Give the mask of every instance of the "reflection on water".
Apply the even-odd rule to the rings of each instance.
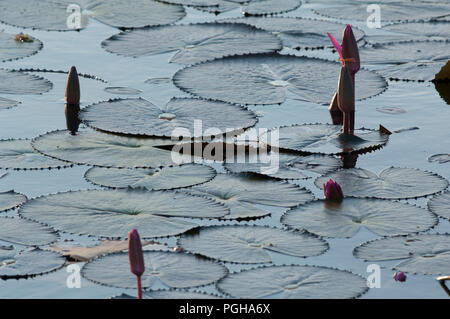
[[[351,168],[355,168],[357,162],[358,156],[358,154],[346,154],[342,156],[341,155],[341,159],[343,164],[343,168],[346,169]]]
[[[439,82],[434,82],[435,88],[439,94],[442,99],[448,104],[450,105],[450,83],[449,81],[445,82],[437,81]]]
[[[66,104],[65,112],[66,122],[67,129],[71,132],[72,135],[76,135],[77,132],[81,121],[80,122],[79,116],[80,108],[79,104]]]

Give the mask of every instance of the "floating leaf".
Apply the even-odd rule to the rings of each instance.
[[[37,53],[43,46],[42,42],[37,39],[33,37],[29,36],[29,41],[18,41],[13,34],[6,33],[4,32],[0,32],[0,44],[2,48],[0,55],[0,60],[1,62],[27,57]]]
[[[106,86],[105,91],[112,94],[125,95],[137,95],[143,92],[141,90],[125,87],[107,87]]]
[[[440,164],[444,164],[445,163],[450,162],[450,154],[437,154],[430,156],[426,159],[430,162],[436,162]]]
[[[204,7],[213,6],[217,6],[224,0],[157,0],[160,2],[171,4],[175,4],[182,5],[198,7],[196,6]]]
[[[160,78],[150,78],[145,81],[145,83],[153,85],[158,85],[162,84],[171,83],[171,78],[162,77]]]
[[[231,0],[227,1],[219,1],[218,7],[214,6],[206,7],[198,7],[198,9],[209,12],[218,14],[236,9],[241,7],[242,13],[247,16],[259,16],[272,14],[281,13],[292,11],[298,8],[301,4],[301,0],[285,0],[281,1],[277,0],[245,0],[247,1],[239,0]]]
[[[13,100],[1,97],[0,98],[0,110],[5,109],[7,109],[18,105],[21,102]]]
[[[120,33],[102,42],[102,46],[109,52],[135,57],[153,55],[172,52],[176,52],[169,62],[185,64],[192,64],[232,55],[238,55],[250,53],[267,53],[281,50],[282,46],[278,37],[267,32],[248,25],[225,23],[201,23],[203,24],[175,25],[153,28],[139,29]]]
[[[49,81],[41,77],[17,71],[11,70],[0,69],[0,94],[21,94],[25,95],[36,94],[40,94],[44,93],[48,91],[52,88],[52,83]]]
[[[244,18],[236,18],[224,20],[228,22],[245,23],[278,35],[282,40],[284,47],[288,47],[297,49],[310,48],[317,48],[332,47],[327,32],[338,38],[342,36],[342,31],[346,28],[345,24],[341,24],[329,21],[300,18],[286,17],[246,17]],[[353,28],[354,35],[357,41],[361,41],[364,36],[364,32],[356,28]]]
[[[404,108],[396,107],[381,107],[376,109],[379,112],[389,114],[401,114],[406,113],[406,110],[402,109]]]
[[[130,229],[138,229],[142,238],[169,236],[181,233],[198,226],[194,223],[169,217],[212,218],[222,217],[228,213],[227,208],[207,198],[189,195],[185,193],[180,193],[165,191],[124,190],[91,190],[61,193],[37,198],[29,201],[21,207],[20,213],[23,217],[41,222],[50,225],[56,229],[72,233],[93,235],[103,237],[125,237]]]
[[[412,198],[430,195],[444,190],[448,185],[448,181],[439,175],[429,172],[411,168],[401,168],[391,167],[384,170],[378,175],[364,169],[355,168],[337,171],[328,175],[317,178],[315,184],[318,188],[323,188],[323,184],[327,182],[330,178],[339,183],[345,196],[362,197],[369,197],[385,199],[399,199]]]
[[[85,164],[103,167],[134,168],[153,168],[174,165],[170,152],[157,148],[158,146],[175,144],[170,139],[150,138],[136,138],[107,134],[91,130],[81,130],[74,136],[65,131],[54,131],[38,137],[32,140],[32,147],[45,155],[65,161],[78,164]]]
[[[292,265],[288,266],[274,266],[257,268],[230,274],[218,282],[217,286],[219,290],[236,298],[249,298],[253,299],[266,298],[293,299],[335,299],[355,298],[365,293],[368,289],[365,279],[359,276],[346,271],[322,267],[312,266],[303,266]]]
[[[270,130],[259,137],[263,141],[269,141],[269,146],[273,141],[272,134],[277,133],[279,134],[279,148],[283,150],[305,153],[315,153],[333,155],[351,153],[362,153],[380,148],[386,144],[390,135],[375,130],[363,129],[355,129],[354,135],[342,134],[342,125],[320,124],[304,124],[278,128]]]
[[[67,163],[45,156],[35,151],[31,146],[29,139],[14,139],[10,140],[0,140],[0,168],[5,169],[13,169],[18,170],[22,169],[26,170],[39,169],[46,169],[68,167]]]
[[[0,212],[15,208],[21,205],[25,202],[27,201],[27,197],[25,195],[17,193],[11,190],[12,191],[5,192],[1,192],[0,195]]]
[[[291,93],[299,99],[328,105],[336,89],[337,75],[341,67],[339,63],[312,58],[273,54],[261,54],[259,55],[233,56],[196,65],[178,71],[173,78],[173,83],[183,91],[206,98],[219,100],[237,104],[278,104],[285,101],[287,93]],[[356,74],[356,98],[361,99],[376,95],[384,91],[387,85],[385,79],[373,72],[361,70]]]
[[[205,196],[212,198],[216,201],[225,205],[230,208],[230,214],[223,217],[225,219],[235,219],[252,218],[266,216],[271,213],[267,210],[257,207],[254,204],[278,207],[292,207],[306,202],[313,199],[311,192],[296,185],[285,182],[277,181],[256,176],[252,176],[223,174],[218,174],[212,181],[186,190],[187,192]]]
[[[80,113],[80,119],[89,126],[103,131],[133,135],[160,136],[167,137],[176,136],[199,137],[205,134],[217,135],[252,126],[258,121],[254,113],[239,106],[222,102],[188,98],[172,98],[165,107],[161,108],[142,98],[136,99],[118,99],[94,104],[83,109]],[[194,121],[201,121],[201,130],[195,129]]]
[[[276,178],[293,180],[296,179],[305,179],[309,177],[303,173],[308,172],[312,172],[322,174],[328,173],[342,167],[342,162],[338,159],[334,157],[318,155],[300,156],[273,152],[264,155],[260,154],[243,158],[236,158],[236,160],[230,163],[226,162],[224,165],[225,169],[233,173],[239,173],[248,172],[265,175]]]
[[[439,216],[450,220],[450,192],[446,192],[444,193],[443,193],[433,197],[428,203],[428,209],[432,212]]]
[[[185,234],[179,239],[178,244],[184,249],[190,252],[226,262],[243,263],[265,263],[272,262],[270,251],[282,254],[299,257],[306,257],[319,255],[323,253],[328,249],[328,245],[325,241],[305,233],[287,231],[275,228],[256,226],[215,226],[211,227],[204,227],[200,229],[199,233]]]
[[[206,285],[214,282],[225,276],[228,272],[226,268],[218,263],[191,255],[181,253],[159,252],[154,252],[144,251],[144,260],[146,269],[141,278],[143,288],[151,287],[157,278],[166,285],[173,288],[183,288]],[[129,259],[127,253],[117,253],[101,257],[87,263],[82,270],[82,276],[94,282],[110,286],[124,288],[135,288],[136,277],[129,270]]]
[[[386,200],[376,199],[345,198],[342,202],[329,201],[323,200],[310,202],[292,209],[282,216],[281,221],[283,224],[294,229],[307,231],[321,236],[345,238],[353,237],[357,233],[361,227],[365,227],[376,234],[382,236],[404,235],[415,232],[425,231],[436,225],[438,221],[434,216],[423,209],[415,206],[403,203]]]
[[[142,299],[223,299],[221,297],[203,292],[198,292],[186,290],[176,289],[169,289],[165,290],[161,289],[162,290],[158,290],[144,291],[142,294]],[[118,296],[112,297],[112,299],[138,299],[134,296],[131,296],[124,293]]]
[[[180,188],[201,184],[212,180],[216,175],[215,170],[209,166],[190,164],[174,167],[166,167],[158,170],[148,169],[119,169],[91,168],[86,172],[85,177],[88,181],[101,186],[116,188],[145,188],[149,190],[164,190]]]
[[[366,242],[354,250],[355,257],[369,261],[385,261],[402,260],[392,268],[399,271],[428,275],[435,275],[448,274],[448,266],[450,263],[450,236],[439,234],[423,234],[416,235],[385,238],[378,240]]]
[[[38,223],[26,220],[16,218],[2,217],[0,220],[0,240],[22,245],[37,246],[46,245],[56,241],[58,237],[55,231],[48,227]]]
[[[23,251],[15,255],[13,259],[3,260],[3,262],[0,266],[0,278],[4,280],[11,279],[26,278],[44,274],[60,269],[65,264],[65,258],[59,254],[54,252],[42,250],[38,248]]]
[[[450,42],[446,41],[411,41],[404,42],[381,44],[374,45],[373,47],[367,47],[360,50],[361,60],[370,65],[376,65],[381,68],[376,70],[381,74],[390,78],[405,80],[412,80],[429,81],[434,80],[435,76],[442,68],[450,58]]]

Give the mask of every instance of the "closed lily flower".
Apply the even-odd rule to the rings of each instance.
[[[65,95],[65,99],[67,104],[79,104],[80,102],[80,89],[79,80],[76,68],[75,66],[72,66],[68,74],[67,82],[66,86]]]
[[[331,179],[324,185],[324,195],[325,199],[330,200],[342,200],[344,196],[341,188],[339,184]]]
[[[138,294],[138,299],[142,299],[141,277],[145,270],[144,260],[143,255],[141,241],[137,230],[134,229],[128,233],[128,250],[130,265],[130,269],[133,274],[137,276]]]
[[[349,134],[353,133],[350,124],[350,113],[355,111],[355,99],[353,83],[349,70],[347,66],[343,66],[340,73],[338,85],[338,90],[337,95],[338,99],[338,106],[341,111],[344,115],[343,120],[343,130],[344,134]]]
[[[393,277],[395,281],[405,282],[407,277],[404,273],[405,272],[395,272]]]

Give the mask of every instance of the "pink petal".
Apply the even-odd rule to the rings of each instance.
[[[329,33],[326,34],[329,36],[329,37],[333,45],[340,56],[341,59],[343,59],[342,48],[338,41]],[[344,63],[343,61],[342,63]]]

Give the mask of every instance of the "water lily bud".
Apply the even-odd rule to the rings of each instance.
[[[325,199],[330,200],[342,200],[344,196],[341,188],[339,184],[331,179],[324,185],[324,195]]]
[[[144,273],[145,269],[144,261],[141,242],[138,232],[135,228],[129,232],[128,239],[128,250],[130,265],[130,269],[132,273],[139,277]]]
[[[353,81],[347,66],[341,68],[338,85],[338,90],[337,94],[338,98],[338,106],[341,111],[345,113],[351,112],[355,110],[355,97],[354,92]]]
[[[67,104],[79,104],[80,100],[80,89],[78,75],[75,66],[72,66],[68,74],[68,75],[65,94],[65,99]]]
[[[349,69],[351,75],[354,77],[355,73],[357,73],[360,68],[360,60],[359,51],[356,40],[353,33],[351,26],[348,24],[343,34],[342,45],[342,56],[344,60],[345,64]]]
[[[338,106],[338,98],[337,93],[335,93],[329,106],[329,109],[328,107],[331,116],[332,122],[335,125],[342,125],[343,123],[343,114],[340,110]]]
[[[405,282],[407,277],[404,273],[405,272],[395,272],[393,277],[395,281]]]

